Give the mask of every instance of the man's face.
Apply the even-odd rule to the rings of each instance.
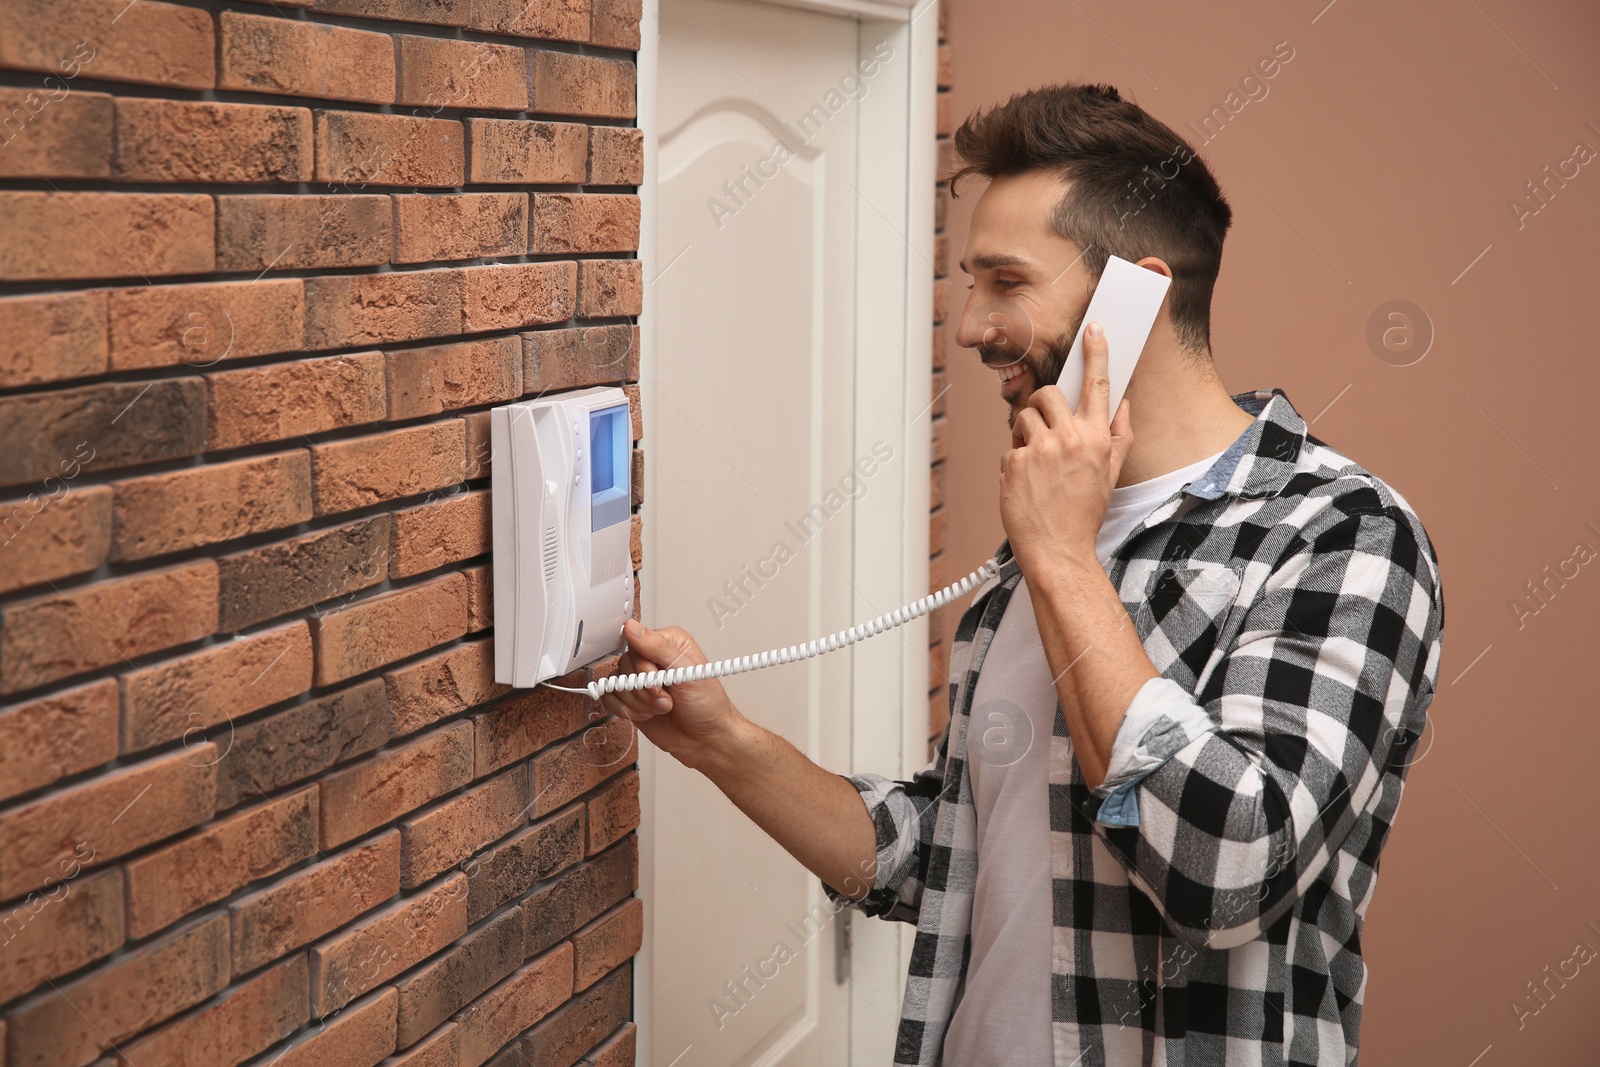
[[[1009,405],[1008,425],[1013,425],[1035,388],[1056,382],[1085,313],[1093,286],[1082,261],[1082,248],[1050,231],[1050,215],[1067,186],[1060,178],[1038,171],[993,179],[976,204],[961,267],[973,279],[956,335],[958,345],[976,350],[986,364],[1011,363],[994,371],[1001,395]]]

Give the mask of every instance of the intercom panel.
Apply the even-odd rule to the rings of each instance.
[[[523,688],[566,674],[623,648],[622,628],[634,609],[630,544],[632,432],[629,400],[619,387],[595,387],[502,406],[491,411],[491,469],[495,615],[495,680]]]

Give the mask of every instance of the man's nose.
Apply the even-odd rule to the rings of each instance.
[[[956,343],[961,347],[971,349],[983,343],[987,325],[981,312],[976,288],[968,291],[955,332]]]

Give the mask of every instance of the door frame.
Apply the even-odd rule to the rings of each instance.
[[[859,20],[862,58],[884,40],[906,59],[858,102],[858,165],[855,434],[858,453],[881,438],[893,447],[898,464],[887,465],[855,504],[853,561],[854,619],[862,622],[928,593],[932,328],[938,19],[935,0],[742,0],[830,13]],[[927,764],[928,625],[925,616],[880,639],[853,646],[852,707],[898,709],[898,714],[852,714],[852,767],[904,778]],[[639,587],[642,616],[652,609],[654,462],[655,288],[662,266],[656,240],[659,125],[656,113],[661,0],[644,0],[639,51],[637,121],[645,136],[640,251],[645,281],[640,326],[640,398],[644,431],[643,558]],[[852,925],[851,1061],[862,1064],[890,1063],[913,931],[907,924],[876,922],[845,912]],[[649,934],[654,925],[656,842],[656,760],[663,757],[651,746],[640,744],[639,898],[643,899],[645,939],[634,963],[634,1018],[639,1028],[638,1067],[674,1067],[651,1062],[655,957]]]

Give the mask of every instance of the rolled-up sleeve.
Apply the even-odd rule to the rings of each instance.
[[[1147,680],[1134,696],[1114,737],[1106,778],[1090,792],[1103,798],[1094,820],[1104,825],[1139,826],[1137,785],[1197,738],[1217,728],[1214,719],[1195,704],[1191,695],[1171,679],[1157,677]]]
[[[872,888],[865,897],[854,901],[823,881],[822,886],[835,905],[855,908],[868,915],[912,923],[917,921],[939,796],[944,772],[943,749],[933,763],[908,781],[896,781],[877,774],[863,773],[841,776],[858,790],[874,825],[876,837],[876,868]]]

